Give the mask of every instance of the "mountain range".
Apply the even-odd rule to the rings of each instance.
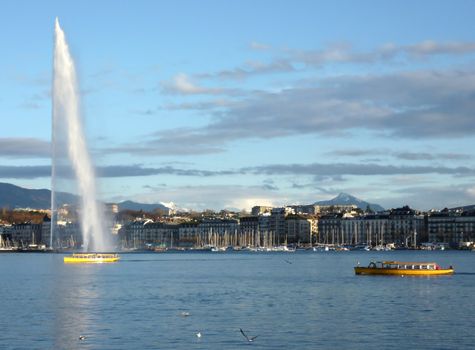
[[[51,208],[51,191],[47,189],[28,189],[7,183],[0,183],[0,207],[13,209],[18,208],[47,209]],[[58,204],[74,203],[77,199],[77,196],[69,193],[61,192],[57,192],[56,197]]]
[[[51,208],[51,191],[48,189],[28,189],[7,183],[0,183],[0,208],[8,208],[13,209],[18,208],[47,209]],[[160,203],[156,204],[147,204],[130,201],[118,202],[119,210],[131,210],[152,212],[157,209],[164,210],[171,207]],[[64,192],[56,192],[56,199],[59,205],[71,203],[76,203],[79,198],[75,195]]]
[[[351,195],[346,193],[341,193],[333,199],[328,200],[315,202],[314,205],[355,205],[359,208],[365,210],[369,206],[370,209],[376,212],[382,211],[386,210],[378,204],[375,204],[367,202]]]
[[[13,209],[18,208],[49,209],[51,206],[51,191],[48,189],[28,189],[7,183],[0,183],[0,208],[8,208]],[[345,193],[341,193],[336,197],[330,200],[314,202],[315,205],[356,205],[358,208],[365,209],[369,206],[374,211],[382,211],[385,209],[377,204],[372,204]],[[174,203],[157,203],[153,204],[139,203],[128,200],[118,203],[119,210],[130,210],[152,212],[158,209],[160,210],[175,209]],[[64,192],[58,192],[56,198],[59,205],[64,204],[77,202],[78,196]]]

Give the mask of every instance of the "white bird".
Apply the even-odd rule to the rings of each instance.
[[[197,334],[196,332],[196,336],[199,338],[203,337],[202,336],[201,332],[198,332]]]
[[[80,339],[81,341],[86,339],[86,336],[82,335],[80,335],[79,337],[79,341]]]
[[[246,338],[248,342],[252,342],[259,336],[248,337],[242,329],[240,327],[240,331],[242,335]]]
[[[192,315],[188,312],[185,312],[185,311],[181,313],[181,316],[186,317],[190,316]]]

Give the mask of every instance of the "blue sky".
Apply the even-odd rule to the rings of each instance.
[[[466,1],[189,1],[7,1],[0,4],[0,77],[0,181],[31,188],[50,188],[51,86],[54,18],[58,16],[67,38],[79,72],[83,116],[89,144],[100,178],[101,198],[113,201],[132,199],[145,202],[174,202],[180,207],[196,209],[248,208],[258,204],[277,205],[314,202],[346,192],[390,208],[407,204],[420,209],[439,208],[475,203],[475,124],[473,120],[475,108],[475,2]]]

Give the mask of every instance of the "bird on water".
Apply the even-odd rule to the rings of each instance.
[[[250,337],[247,335],[246,335],[244,331],[240,328],[240,331],[242,335],[246,338],[248,342],[253,342],[258,336],[259,335],[251,337]]]

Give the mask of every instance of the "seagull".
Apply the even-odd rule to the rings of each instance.
[[[201,338],[202,336],[201,332],[197,332],[199,333],[196,333],[196,337]]]
[[[185,311],[181,313],[181,316],[186,317],[190,316],[192,315],[188,312],[185,312]]]
[[[242,335],[246,338],[248,342],[252,342],[259,336],[248,337],[242,329],[240,327],[240,331]]]
[[[86,339],[86,336],[82,335],[80,335],[79,338],[80,342],[81,341]]]

